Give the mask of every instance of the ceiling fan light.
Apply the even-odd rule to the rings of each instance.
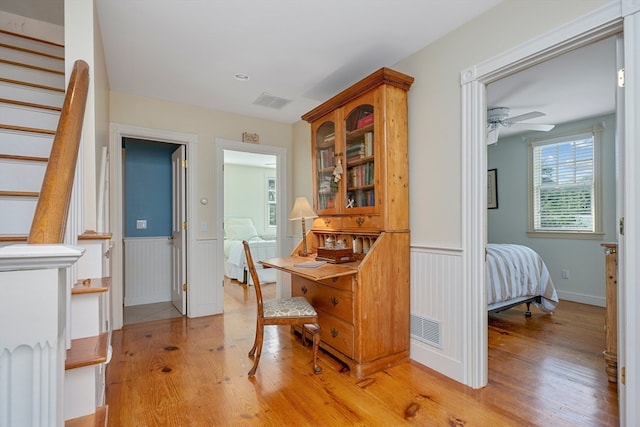
[[[498,142],[499,127],[497,125],[490,125],[488,129],[486,141],[487,145],[492,145]]]

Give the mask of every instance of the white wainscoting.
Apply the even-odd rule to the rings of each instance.
[[[171,301],[172,253],[171,241],[166,237],[149,237],[145,238],[124,238],[124,253],[125,257],[124,274],[125,281],[124,286],[124,306],[130,306],[153,303]]]
[[[440,336],[440,346],[435,346],[416,339],[411,338],[410,358],[461,382],[463,376],[462,355],[464,343],[462,337],[454,333],[461,329],[464,315],[461,311],[460,296],[462,285],[462,253],[460,249],[441,248],[411,247],[411,315],[430,320],[441,325]]]

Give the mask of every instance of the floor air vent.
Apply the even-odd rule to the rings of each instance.
[[[411,315],[410,326],[411,337],[427,344],[442,348],[441,335],[441,323],[437,321],[421,316],[415,315]]]

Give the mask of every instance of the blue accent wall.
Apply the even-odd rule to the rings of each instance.
[[[125,151],[125,237],[154,237],[171,235],[172,212],[171,199],[172,174],[171,155],[177,149],[179,145],[127,138],[123,138],[123,147]],[[136,228],[137,220],[147,220],[147,229],[141,229]]]

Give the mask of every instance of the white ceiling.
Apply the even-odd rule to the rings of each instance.
[[[616,70],[616,59],[615,36],[568,53],[495,82],[487,86],[487,106],[492,107],[509,107],[511,117],[534,111],[544,112],[546,116],[524,122],[556,125],[573,121],[579,119],[593,117],[615,112]],[[512,128],[504,128],[499,131],[501,137],[527,132]]]
[[[383,66],[391,66],[496,5],[501,0],[321,0],[274,0],[96,0],[104,46],[111,90],[167,100],[287,123],[300,120],[300,116],[353,83]],[[293,101],[280,110],[254,105],[254,101],[264,93]],[[244,82],[233,79],[236,73],[246,73],[251,78]]]
[[[501,0],[324,0],[320,2],[305,0],[226,0],[96,0],[104,46],[111,90],[188,104],[287,123],[298,121],[301,115],[381,66],[391,66],[468,21],[497,5]],[[577,119],[613,112],[615,97],[615,51],[613,39],[583,48],[488,85],[488,106],[510,106],[512,116],[535,110],[545,112],[546,116],[528,122],[558,124]],[[63,20],[62,0],[2,0],[1,10],[61,25]],[[264,92],[293,101],[280,110],[254,105],[254,101]],[[243,82],[233,79],[236,73],[247,73],[251,79]],[[501,136],[507,136],[515,130],[501,130]]]
[[[224,150],[224,164],[230,164],[269,168],[276,169],[276,155],[270,155],[257,153],[228,150]]]

